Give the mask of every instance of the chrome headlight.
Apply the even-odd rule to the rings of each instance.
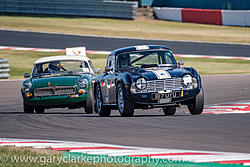
[[[192,84],[193,80],[192,76],[188,74],[186,75],[184,75],[182,79],[182,81],[183,85],[188,86]]]
[[[81,88],[86,88],[88,85],[88,80],[84,78],[80,78],[78,81],[78,86]]]
[[[147,82],[145,78],[140,78],[136,80],[135,85],[137,89],[142,90],[146,88],[147,86]]]
[[[25,82],[24,84],[23,82],[22,88],[24,92],[28,92],[31,91],[32,87],[32,83],[30,82]]]

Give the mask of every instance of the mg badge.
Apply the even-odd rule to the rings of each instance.
[[[56,86],[52,86],[51,89],[52,89],[52,93],[55,94],[56,88]]]
[[[56,89],[55,85],[54,87],[53,85],[52,90],[55,91]]]

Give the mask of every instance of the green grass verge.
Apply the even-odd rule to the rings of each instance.
[[[193,67],[202,75],[211,75],[218,74],[216,75],[223,74],[239,74],[250,73],[250,61],[248,60],[240,60],[220,59],[216,59],[198,58],[177,58],[178,62],[179,60],[183,60],[185,61],[185,65],[183,66]]]
[[[131,20],[105,19],[99,18],[81,18],[47,17],[16,16],[12,16],[0,15],[0,28],[9,29],[22,30],[43,31],[47,32],[70,33],[74,34],[97,35],[119,37],[146,38],[153,39],[176,40],[202,41],[213,42],[222,42],[239,43],[250,44],[250,27],[221,26],[189,23],[173,22],[169,21],[155,20],[141,20],[143,19]]]
[[[22,78],[25,72],[30,73],[33,66],[33,63],[38,59],[42,57],[58,55],[60,55],[60,53],[54,53],[40,52],[22,51],[1,50],[0,50],[0,58],[5,58],[9,59],[10,68],[10,72],[11,78]]]
[[[118,167],[143,166],[162,167],[160,166],[169,167],[242,167],[242,165],[232,164],[206,163],[196,163],[188,162],[184,160],[180,159],[176,160],[172,159],[155,159],[144,157],[113,156],[101,155],[92,155],[81,153],[76,153],[64,152],[66,153],[52,151],[47,149],[20,148],[12,147],[0,147],[0,166],[17,167],[15,166],[24,167],[38,167],[43,166],[54,167],[58,166],[63,167],[95,167]]]
[[[185,66],[190,66],[196,68],[201,75],[224,74],[235,74],[250,73],[250,61],[246,60],[234,60],[216,59],[194,58],[181,58],[177,57],[177,61],[182,60],[186,61],[185,62]],[[23,78],[23,73],[27,72],[30,73],[34,62],[39,58],[47,56],[62,55],[63,53],[40,52],[22,51],[4,50],[0,50],[0,58],[5,58],[9,59],[11,80],[12,79],[19,78]],[[103,71],[105,66],[106,62],[107,55],[103,55],[89,54],[88,56],[93,62],[95,68],[101,68],[101,71]]]
[[[15,166],[22,167],[39,167],[43,166],[50,167],[59,167],[57,166],[64,167],[125,167],[125,165],[112,164],[102,163],[94,164],[91,162],[87,163],[81,160],[72,160],[63,159],[63,153],[49,151],[45,149],[20,148],[10,147],[0,147],[0,166],[17,167]]]

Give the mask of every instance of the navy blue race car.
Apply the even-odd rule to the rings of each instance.
[[[118,109],[121,116],[133,116],[134,112],[134,109],[148,109],[161,107],[165,115],[174,115],[178,106],[183,105],[187,105],[189,110],[192,115],[201,114],[203,110],[204,102],[204,93],[202,88],[200,75],[198,73],[193,67],[182,67],[184,63],[183,60],[177,63],[170,49],[166,46],[152,45],[143,45],[141,46],[135,46],[118,49],[113,51],[108,57],[104,73],[97,76],[94,83],[94,88],[96,103],[96,111],[101,116],[110,116],[111,112],[111,109]]]

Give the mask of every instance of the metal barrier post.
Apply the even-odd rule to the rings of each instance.
[[[7,59],[0,59],[0,79],[7,79],[11,76],[7,73],[11,70],[9,70],[10,65],[8,63],[9,60]]]

